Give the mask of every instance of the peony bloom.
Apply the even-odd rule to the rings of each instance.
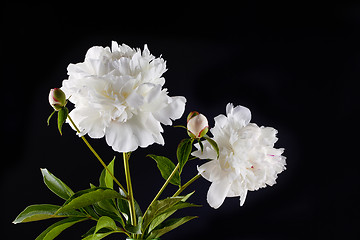
[[[199,149],[191,154],[202,159],[212,159],[198,168],[200,174],[206,179],[212,183],[208,191],[207,200],[210,206],[214,208],[219,208],[227,197],[233,197],[240,196],[240,205],[243,205],[248,191],[253,191],[276,183],[277,174],[281,173],[286,167],[285,157],[281,155],[285,149],[277,149],[273,147],[277,140],[276,136],[277,132],[274,128],[268,127],[259,127],[253,123],[249,123],[251,118],[251,114],[249,109],[241,106],[234,107],[229,103],[226,108],[227,116],[220,115],[215,118],[215,127],[210,130],[214,137],[213,138],[217,143],[220,151],[220,155],[218,159],[216,153],[207,141],[204,142],[204,150],[202,153],[198,144],[197,147]]]
[[[166,89],[162,88],[165,82],[162,75],[166,70],[166,62],[161,58],[155,58],[149,51],[146,44],[143,51],[131,48],[124,44],[119,46],[116,42],[112,42],[112,48],[97,46],[90,48],[86,54],[84,62],[68,65],[68,79],[63,81],[62,89],[76,107],[69,114],[81,131],[80,136],[87,134],[93,138],[101,138],[105,136],[106,141],[115,151],[122,152],[134,151],[139,147],[146,147],[154,143],[164,144],[164,140],[161,134],[163,130],[161,124],[171,125],[173,120],[180,118],[184,111],[186,99],[182,97],[169,97]]]

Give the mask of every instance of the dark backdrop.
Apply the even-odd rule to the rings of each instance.
[[[359,206],[355,194],[359,191],[358,154],[353,154],[359,142],[355,132],[358,124],[354,117],[359,112],[358,87],[360,56],[359,42],[360,4],[347,3],[337,4],[298,1],[289,3],[263,3],[253,1],[230,4],[217,2],[197,5],[192,2],[128,3],[122,2],[88,2],[83,5],[47,2],[22,4],[9,0],[1,8],[1,129],[2,143],[0,175],[1,185],[1,230],[20,239],[33,239],[54,221],[47,221],[15,225],[10,222],[29,204],[45,203],[62,204],[61,200],[52,194],[42,182],[40,168],[47,168],[76,191],[88,187],[90,182],[97,184],[101,166],[67,124],[62,137],[57,133],[56,124],[46,127],[46,118],[52,111],[47,99],[50,88],[58,87],[67,76],[66,65],[83,61],[87,49],[95,45],[110,46],[112,40],[141,48],[147,43],[151,53],[167,60],[166,84],[171,96],[179,95],[187,97],[186,114],[175,124],[184,124],[187,112],[198,110],[207,115],[212,126],[214,117],[224,112],[227,102],[246,106],[252,110],[252,122],[279,129],[277,147],[284,147],[288,170],[280,174],[277,185],[249,193],[244,206],[240,207],[238,198],[228,198],[218,211],[209,207],[205,199],[209,183],[202,178],[190,188],[197,190],[191,201],[203,204],[202,208],[192,209],[182,214],[201,216],[165,236],[162,239],[302,239],[316,236],[324,239],[329,236],[345,238],[359,234],[358,226]],[[145,209],[163,182],[153,160],[144,158],[147,152],[174,158],[176,145],[186,134],[180,129],[165,127],[165,146],[153,146],[135,152],[130,160],[135,197]],[[91,143],[108,162],[115,154],[118,158],[116,175],[123,180],[122,157],[112,151],[103,140],[91,140]],[[90,226],[84,223],[65,231],[58,239],[78,239]],[[196,173],[196,167],[201,162],[190,162],[185,170],[183,180],[188,179]]]

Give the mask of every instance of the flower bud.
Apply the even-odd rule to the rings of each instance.
[[[65,94],[62,90],[58,88],[53,88],[55,89],[51,89],[49,95],[49,102],[52,107],[57,111],[58,111],[65,106],[66,102],[66,98]]]
[[[204,136],[207,133],[209,128],[207,118],[202,114],[197,113],[199,112],[193,111],[188,115],[187,122],[187,127],[188,133],[191,138],[200,138]]]

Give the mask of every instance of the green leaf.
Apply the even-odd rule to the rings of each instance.
[[[113,159],[111,162],[110,162],[108,166],[107,166],[111,173],[110,175],[108,171],[106,171],[105,176],[105,183],[106,187],[111,188],[109,189],[113,189],[113,179],[111,175],[112,173],[114,176],[114,167],[115,155]]]
[[[203,137],[209,142],[216,152],[217,154],[217,158],[219,158],[219,148],[216,142],[208,136],[206,135]]]
[[[46,169],[41,169],[41,174],[42,172],[44,182],[49,189],[54,193],[61,198],[65,200],[69,199],[74,193],[66,184],[56,177]]]
[[[39,235],[36,239],[37,240],[51,240],[58,236],[61,232],[75,224],[86,220],[89,218],[81,218],[75,217],[77,218],[67,218],[58,222],[54,224],[49,227]]]
[[[165,180],[167,180],[175,168],[176,167],[174,163],[169,159],[165,157],[161,156],[153,155],[154,154],[149,154],[148,157],[150,157],[156,161],[158,169],[159,169],[162,176]],[[181,181],[179,172],[177,171],[170,181],[170,183],[177,186],[181,186]]]
[[[62,135],[62,128],[63,124],[66,120],[69,112],[67,107],[65,107],[61,108],[58,112],[58,128],[61,135]]]
[[[81,240],[99,240],[104,238],[109,235],[115,233],[119,233],[116,231],[111,231],[103,233],[98,233],[93,235],[89,235],[86,237]]]
[[[81,236],[82,238],[82,240],[98,240],[103,238],[111,234],[116,233],[123,233],[127,235],[129,238],[130,234],[123,230],[124,229],[118,228],[118,230],[111,230],[107,228],[103,228],[97,231],[97,233],[95,233],[95,230],[97,226],[93,226],[88,232]]]
[[[104,168],[101,174],[99,181],[100,187],[106,187],[112,189],[113,189],[113,179],[112,177],[106,169]],[[111,173],[114,175],[114,167],[115,155],[113,159],[107,166]]]
[[[125,229],[128,232],[134,234],[142,234],[142,230],[143,218],[140,216],[138,219],[138,224],[135,226],[131,225],[130,223],[126,224]]]
[[[115,231],[120,230],[117,226],[113,219],[107,216],[103,216],[98,220],[94,234],[96,234],[100,229],[105,228]]]
[[[47,124],[49,127],[51,117],[55,114],[56,110],[54,110],[50,115],[47,120]]]
[[[201,205],[198,205],[181,201],[175,205],[167,210],[166,212],[154,218],[150,225],[148,229],[148,232],[150,232],[154,229],[160,224],[168,218],[178,210],[190,207],[201,207]]]
[[[99,217],[93,208],[93,206],[87,206],[85,207],[84,207],[80,209],[79,210],[86,213],[87,215],[92,217],[94,219],[98,220],[99,218]]]
[[[64,212],[60,214],[56,214],[56,213],[61,206],[54,205],[48,204],[40,204],[36,205],[31,205],[26,208],[21,212],[13,222],[14,224],[21,223],[36,221],[52,218],[66,217],[73,216],[86,216],[82,213],[74,210],[72,211]]]
[[[85,190],[80,191],[76,193],[68,199],[65,203],[57,212],[58,213],[65,212],[70,210],[82,208],[93,204],[107,199],[122,198],[124,198],[121,194],[111,189],[99,187],[100,188],[93,188]]]
[[[111,199],[110,200],[106,200],[93,204],[94,210],[95,208],[96,213],[102,216],[107,216],[117,221],[123,226],[125,226],[125,223],[121,215],[114,205]]]
[[[192,150],[192,144],[194,140],[195,139],[183,139],[178,146],[177,151],[177,158],[180,164],[179,171],[181,173],[184,166],[188,160]]]
[[[127,222],[129,219],[130,213],[129,206],[129,202],[127,200],[123,199],[117,199],[117,206],[119,210]]]
[[[185,197],[171,197],[161,200],[156,200],[149,208],[146,213],[146,214],[143,219],[143,232],[145,232],[145,231],[154,219],[158,216],[164,213],[169,209],[175,205],[179,202]]]
[[[161,224],[155,229],[151,232],[151,234],[146,238],[148,239],[152,239],[161,237],[164,234],[174,229],[191,220],[197,218],[197,216],[185,216],[187,217],[180,218],[170,219]]]

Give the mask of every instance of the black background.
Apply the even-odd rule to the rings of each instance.
[[[295,239],[337,237],[345,238],[359,236],[359,203],[355,195],[359,190],[358,167],[359,155],[354,153],[358,145],[356,114],[359,112],[358,87],[360,56],[360,3],[328,3],[297,1],[289,3],[264,3],[253,1],[230,4],[216,2],[197,5],[193,2],[123,2],[89,1],[85,4],[42,2],[32,3],[7,2],[1,8],[1,135],[3,140],[0,172],[1,188],[1,222],[2,236],[9,234],[18,239],[34,239],[54,220],[14,225],[10,223],[27,205],[43,203],[62,204],[61,200],[51,193],[42,182],[40,168],[47,168],[66,183],[75,191],[87,188],[89,183],[97,184],[101,167],[88,149],[66,124],[63,136],[58,134],[54,118],[50,127],[45,126],[47,117],[52,111],[47,99],[50,88],[60,87],[62,80],[67,78],[66,65],[83,61],[87,49],[93,46],[110,46],[112,40],[141,48],[147,43],[151,53],[167,60],[166,84],[171,96],[181,95],[187,98],[186,113],[174,124],[185,124],[187,112],[195,110],[205,113],[212,127],[214,117],[224,112],[228,102],[248,107],[252,112],[252,122],[279,130],[276,147],[284,147],[287,160],[287,170],[280,174],[277,185],[249,193],[244,206],[240,207],[238,198],[227,198],[220,209],[214,210],[206,203],[206,194],[210,183],[201,178],[189,188],[197,191],[191,200],[204,206],[180,212],[178,216],[196,215],[200,217],[165,235],[162,239]],[[176,144],[187,135],[183,130],[165,126],[165,147],[156,145],[136,151],[130,159],[135,196],[144,211],[163,182],[154,162],[145,157],[148,152],[175,158]],[[91,144],[107,162],[117,155],[117,176],[124,180],[121,157],[107,146],[104,139],[96,140],[90,139]],[[91,225],[83,223],[64,231],[57,239],[78,239]],[[184,171],[183,182],[195,174],[198,162],[189,163]],[[170,189],[165,193],[170,194],[176,189]],[[119,236],[108,239],[123,239]]]

